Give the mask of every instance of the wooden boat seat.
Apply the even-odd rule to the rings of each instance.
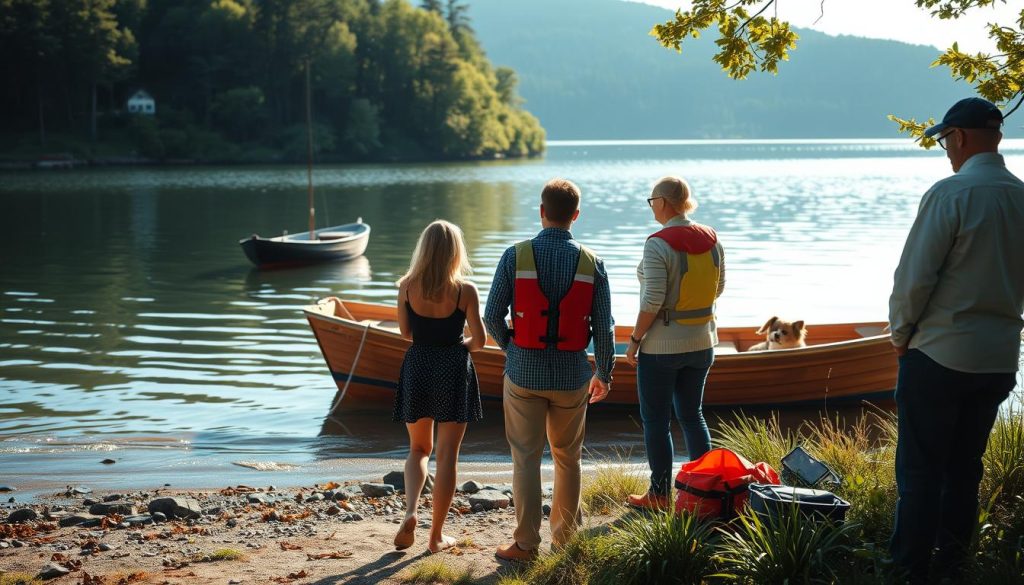
[[[378,327],[395,331],[399,331],[399,325],[398,321],[394,320],[386,320],[384,321],[379,321],[374,324]]]
[[[732,342],[725,341],[721,341],[714,347],[714,352],[716,355],[723,354],[733,354],[738,353],[736,345]]]
[[[321,240],[333,240],[347,238],[352,236],[357,233],[353,231],[327,231],[325,232],[318,232],[317,237]]]
[[[881,335],[886,333],[885,327],[872,325],[862,326],[855,328],[856,333],[862,337],[869,337]]]

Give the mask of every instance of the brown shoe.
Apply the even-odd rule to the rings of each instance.
[[[515,542],[510,544],[499,546],[496,550],[495,555],[500,559],[515,562],[524,562],[532,560],[537,557],[538,553],[537,549],[529,550],[524,550]]]
[[[660,511],[665,510],[669,508],[669,499],[667,495],[659,495],[648,492],[641,495],[629,495],[627,499],[627,504],[632,507],[636,508]]]

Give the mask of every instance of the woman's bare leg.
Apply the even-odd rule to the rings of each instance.
[[[435,553],[453,546],[456,542],[454,538],[443,534],[442,529],[454,496],[459,452],[467,424],[463,423],[438,423],[437,438],[435,455],[436,459],[435,481],[433,489],[432,520],[428,546],[429,550]]]
[[[419,499],[427,477],[428,461],[432,450],[433,426],[433,420],[429,418],[422,418],[414,423],[407,423],[410,443],[409,453],[405,465],[404,479],[406,495],[406,504],[407,508],[405,517],[394,540],[395,547],[400,550],[411,547],[415,542],[415,531],[417,520],[417,510]]]

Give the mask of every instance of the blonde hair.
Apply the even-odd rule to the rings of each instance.
[[[472,272],[465,245],[462,230],[456,225],[444,220],[436,220],[426,227],[421,234],[416,245],[408,271],[397,282],[398,286],[417,284],[423,297],[428,300],[439,301],[444,300],[444,295],[461,285],[465,277]]]
[[[674,176],[667,176],[660,179],[652,190],[653,195],[665,198],[666,202],[674,209],[683,215],[687,215],[697,208],[697,201],[692,197],[690,186],[684,179]]]

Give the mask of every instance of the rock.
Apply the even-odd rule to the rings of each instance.
[[[247,497],[247,502],[251,504],[267,504],[268,500],[265,495],[259,494],[249,494]]]
[[[126,516],[135,515],[137,511],[136,507],[129,502],[119,501],[111,501],[93,504],[89,509],[90,514],[101,516],[105,516],[109,514],[117,514]]]
[[[463,483],[458,489],[460,491],[469,494],[475,494],[483,489],[483,485],[473,480],[471,480]]]
[[[341,512],[341,508],[340,508],[336,505],[332,504],[328,509],[327,507],[326,513],[327,515],[332,516],[339,514]]]
[[[81,486],[76,486],[70,490],[72,494],[79,495],[87,495],[92,493],[92,489],[87,487]]]
[[[102,501],[105,502],[119,501],[124,499],[124,495],[120,494],[110,494],[102,497]]]
[[[70,570],[56,563],[49,563],[36,575],[43,580],[48,580],[60,577],[69,574]]]
[[[167,516],[163,513],[158,511],[151,514],[151,515],[155,523],[162,523],[167,521]]]
[[[8,503],[15,503],[15,499],[14,497],[10,497],[8,500]]]
[[[73,514],[60,519],[58,524],[62,527],[78,526],[89,520],[89,518],[81,515]]]
[[[314,492],[314,493],[304,499],[304,503],[312,503],[325,500],[324,494],[318,492]]]
[[[548,504],[544,504],[542,507],[542,511],[544,516],[550,516],[551,510],[551,506]]]
[[[470,505],[475,509],[478,504],[482,506],[484,510],[503,509],[509,507],[511,500],[506,494],[496,490],[485,489],[469,497]]]
[[[155,521],[152,516],[148,514],[140,514],[126,517],[122,521],[130,525],[140,525],[151,524]]]
[[[360,486],[362,493],[368,497],[383,497],[395,494],[395,489],[393,485],[385,484],[364,483]]]
[[[226,525],[227,527],[231,528],[236,527],[238,523],[236,519],[232,518],[227,520]]]
[[[152,500],[148,503],[147,508],[150,514],[161,513],[168,518],[195,519],[201,517],[202,511],[200,504],[195,499],[175,497],[165,497]]]
[[[404,472],[400,471],[393,471],[388,473],[384,476],[382,481],[383,483],[392,485],[397,490],[404,490]]]
[[[107,552],[108,552],[114,549],[115,547],[107,543],[100,543],[98,547],[100,551]]]
[[[364,519],[363,518],[360,514],[356,513],[349,513],[351,514],[347,514],[344,518],[343,517],[344,521],[361,521]]]
[[[97,527],[101,525],[102,518],[95,517],[93,518],[89,518],[82,522],[79,526],[83,528],[88,528]]]
[[[30,508],[24,508],[11,512],[6,521],[9,523],[20,523],[34,520],[38,518],[38,514]]]
[[[102,464],[109,465],[116,463],[116,461],[108,458],[101,461]]]
[[[9,542],[12,547],[17,548],[21,548],[25,546],[25,543],[19,540],[10,540]]]
[[[483,505],[479,503],[478,503],[471,505],[472,512],[476,513],[480,513],[484,511],[485,509]]]
[[[209,508],[202,511],[202,514],[206,516],[219,516],[223,512],[223,508],[219,506],[214,506],[216,507]]]
[[[14,491],[18,490],[15,487],[6,485],[0,485],[0,493],[6,493]]]

